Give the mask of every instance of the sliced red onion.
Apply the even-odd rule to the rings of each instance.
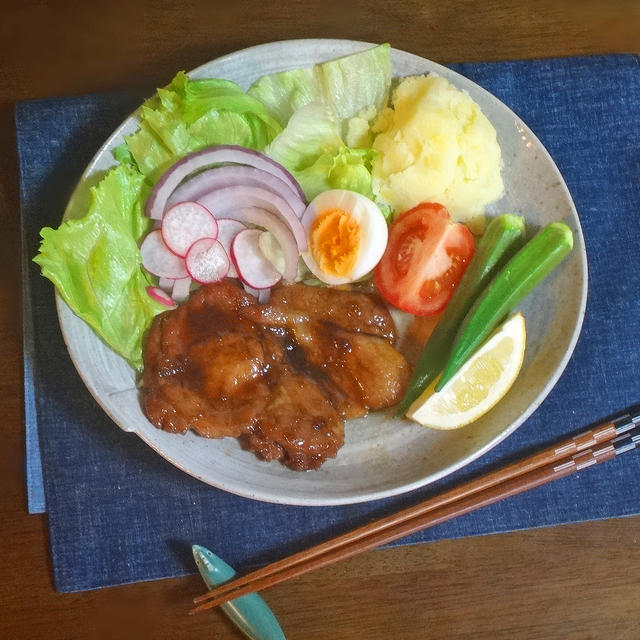
[[[259,247],[259,237],[263,232],[258,229],[246,229],[235,236],[231,245],[231,256],[241,280],[247,285],[255,289],[264,289],[272,287],[280,281],[282,276],[262,253]]]
[[[303,201],[305,196],[296,180],[283,166],[259,152],[235,145],[222,145],[208,148],[189,154],[177,162],[162,175],[152,190],[146,204],[146,213],[150,218],[161,219],[165,211],[167,200],[184,179],[195,172],[215,164],[232,163],[247,165],[269,172],[284,181],[297,192]]]
[[[192,279],[189,277],[174,280],[171,295],[176,303],[181,303],[186,301],[189,297]]]
[[[210,238],[201,238],[194,243],[190,248],[185,258],[186,267],[191,278],[202,284],[206,284],[222,280],[228,273],[230,261],[229,257],[221,244],[216,239]]]
[[[247,285],[248,284],[243,283],[243,286],[246,292],[255,297],[260,304],[265,304],[269,302],[271,294],[271,288],[260,289],[256,289]]]
[[[226,218],[221,218],[217,220],[218,224],[218,240],[222,245],[229,256],[231,255],[231,244],[235,235],[246,228],[244,224],[237,220]],[[227,277],[235,278],[239,277],[233,261],[230,261],[230,265]]]
[[[272,234],[281,248],[284,260],[284,268],[282,272],[283,278],[289,282],[293,282],[296,278],[300,253],[294,236],[289,227],[285,224],[276,216],[262,209],[252,207],[241,210],[242,215],[246,222],[262,227],[267,231]]]
[[[284,254],[279,243],[271,233],[265,230],[260,236],[259,241],[259,246],[262,252],[271,262],[278,271],[282,274],[285,270],[285,261]]]
[[[257,299],[259,295],[261,290],[248,286],[246,283],[242,283],[244,289],[248,294],[253,296]],[[269,290],[270,292],[270,289],[266,289],[264,290]]]
[[[176,280],[172,278],[161,277],[159,280],[158,287],[167,293],[172,292],[173,287]]]
[[[305,200],[300,195],[290,184],[278,177],[264,170],[244,165],[235,164],[215,167],[204,171],[193,176],[176,188],[167,201],[165,211],[174,204],[183,201],[196,201],[207,193],[221,188],[240,185],[264,188],[284,198],[300,219],[307,206]]]
[[[307,247],[306,232],[299,218],[283,198],[265,189],[257,187],[234,186],[219,189],[204,195],[197,200],[217,218],[231,218],[244,222],[242,210],[251,207],[257,207],[278,214],[289,227],[294,235],[299,252],[305,251]]]
[[[218,233],[218,225],[212,214],[203,206],[196,202],[187,201],[178,203],[167,210],[162,220],[162,237],[168,248],[178,256],[184,257],[195,241],[201,238],[216,238]]]
[[[188,275],[185,265],[184,259],[171,252],[164,242],[161,231],[162,230],[158,229],[147,234],[140,247],[140,251],[142,260],[142,266],[151,273],[159,277],[176,279],[189,276]]]
[[[149,296],[157,302],[166,306],[171,307],[175,306],[174,300],[164,291],[158,287],[148,286],[146,290]]]

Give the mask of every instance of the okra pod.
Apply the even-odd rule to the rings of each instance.
[[[436,388],[437,392],[446,384],[462,365],[504,319],[569,253],[573,246],[573,236],[569,227],[560,221],[548,225],[536,234],[505,266],[490,283],[468,312],[459,328],[452,350]]]

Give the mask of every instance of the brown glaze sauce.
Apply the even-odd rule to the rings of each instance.
[[[259,305],[255,299],[227,280],[197,290],[186,304],[155,318],[146,345],[142,389],[145,412],[157,427],[181,434],[191,429],[205,437],[237,436],[244,446],[264,460],[278,460],[296,470],[317,468],[329,457],[334,457],[344,441],[344,420],[397,403],[408,383],[409,368],[405,360],[394,347],[395,328],[384,304],[370,294],[296,285],[276,287],[269,305]]]

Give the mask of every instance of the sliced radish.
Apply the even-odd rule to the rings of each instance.
[[[244,222],[243,209],[255,207],[277,214],[290,229],[294,236],[300,252],[305,251],[307,246],[306,232],[299,218],[283,198],[263,188],[242,186],[234,186],[218,189],[199,198],[198,202],[214,214],[218,218],[228,217]]]
[[[217,220],[218,226],[218,235],[217,239],[222,245],[229,256],[231,255],[231,244],[236,234],[247,228],[246,226],[239,221],[229,218],[221,218]],[[227,273],[227,277],[235,278],[239,277],[233,261],[230,261],[229,273]]]
[[[179,256],[184,257],[195,241],[204,238],[216,238],[218,233],[217,223],[210,211],[197,202],[186,201],[176,204],[165,212],[162,222],[162,236],[168,248]]]
[[[190,248],[185,258],[186,265],[189,275],[196,281],[200,283],[205,284],[219,281],[227,275],[229,269],[230,263],[229,257],[220,242],[212,238],[201,238],[194,243]]]
[[[148,234],[143,241],[140,247],[140,251],[142,260],[142,266],[151,273],[159,277],[176,279],[189,276],[188,275],[184,260],[170,251],[163,240],[161,230],[157,229]]]
[[[160,178],[155,185],[147,201],[145,209],[146,213],[150,218],[161,219],[165,210],[167,201],[173,192],[185,178],[194,173],[215,164],[234,163],[252,166],[266,171],[276,176],[285,182],[299,194],[300,198],[304,200],[304,194],[295,178],[281,165],[260,152],[233,145],[222,145],[215,147],[211,147],[189,154],[170,167]]]
[[[242,214],[247,222],[264,228],[276,241],[281,251],[281,256],[284,262],[282,269],[278,268],[278,264],[272,260],[271,261],[281,274],[286,281],[293,282],[296,278],[300,253],[294,236],[289,227],[274,215],[262,209],[253,207],[242,210]],[[263,254],[271,260],[272,254],[264,250],[266,243],[264,242],[265,238],[261,238],[261,242],[260,247]]]
[[[255,289],[264,289],[272,287],[280,281],[282,276],[262,253],[259,247],[259,238],[263,231],[256,229],[247,229],[236,234],[231,246],[231,256],[241,280],[247,285]]]
[[[192,282],[191,277],[187,277],[174,280],[174,282],[171,294],[172,297],[176,303],[180,303],[184,302],[189,298],[191,282]]]
[[[238,164],[217,166],[198,173],[190,177],[176,188],[167,201],[164,209],[167,209],[176,203],[184,201],[195,201],[206,194],[221,188],[240,185],[264,188],[284,198],[300,219],[306,209],[306,202],[292,186],[280,178],[262,169]]]
[[[175,306],[174,300],[164,291],[158,287],[148,286],[146,290],[149,296],[161,304],[171,307]]]

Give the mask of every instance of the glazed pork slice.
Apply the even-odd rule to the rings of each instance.
[[[242,443],[264,461],[278,460],[283,464],[295,470],[315,469],[321,466],[326,459],[334,457],[344,443],[344,421],[319,383],[312,378],[296,372],[290,366],[282,366],[279,382],[274,389],[265,408],[256,419],[245,431],[241,439]]]
[[[239,309],[255,303],[255,299],[231,283],[223,282],[214,287],[203,287],[194,293],[187,304],[156,317],[152,325],[145,347],[145,365],[142,383],[144,407],[149,420],[159,428],[176,433],[185,433],[189,428],[206,437],[239,436],[248,423],[265,407],[269,394],[269,384],[265,375],[283,356],[278,343],[259,333],[253,324],[239,317]]]
[[[410,368],[403,356],[385,339],[379,336],[350,332],[321,323],[316,323],[313,331],[314,339],[303,345],[308,362],[323,371],[336,389],[343,395],[342,413],[345,418],[360,417],[371,411],[379,410],[396,404],[402,397],[409,382]]]
[[[371,411],[382,409],[398,402],[405,390],[411,375],[408,363],[383,334],[394,335],[395,328],[386,307],[366,294],[344,290],[327,289],[319,296],[325,304],[319,305],[311,304],[312,295],[304,289],[318,289],[301,285],[285,285],[275,289],[269,305],[248,307],[241,310],[241,314],[255,323],[281,329],[288,338],[287,354],[294,367],[321,382],[344,418],[360,417]],[[342,323],[333,296],[349,310],[359,309],[359,313],[353,313]],[[301,296],[296,294],[303,288]]]
[[[344,420],[395,404],[404,392],[409,376],[408,364],[392,345],[396,327],[383,304],[373,296],[360,292],[291,285],[274,288],[271,304],[262,305],[229,280],[197,289],[185,305],[155,317],[145,346],[145,368],[141,384],[144,407],[151,422],[161,429],[181,434],[190,429],[207,438],[238,437],[244,446],[266,461],[277,460],[295,470],[317,469],[328,457],[334,457],[344,442]]]
[[[331,323],[348,331],[371,334],[384,337],[394,343],[396,336],[396,328],[388,309],[379,296],[356,290],[309,286],[299,283],[288,285],[280,285],[273,290],[270,301],[271,305],[282,308],[286,307],[309,315],[310,319]]]

